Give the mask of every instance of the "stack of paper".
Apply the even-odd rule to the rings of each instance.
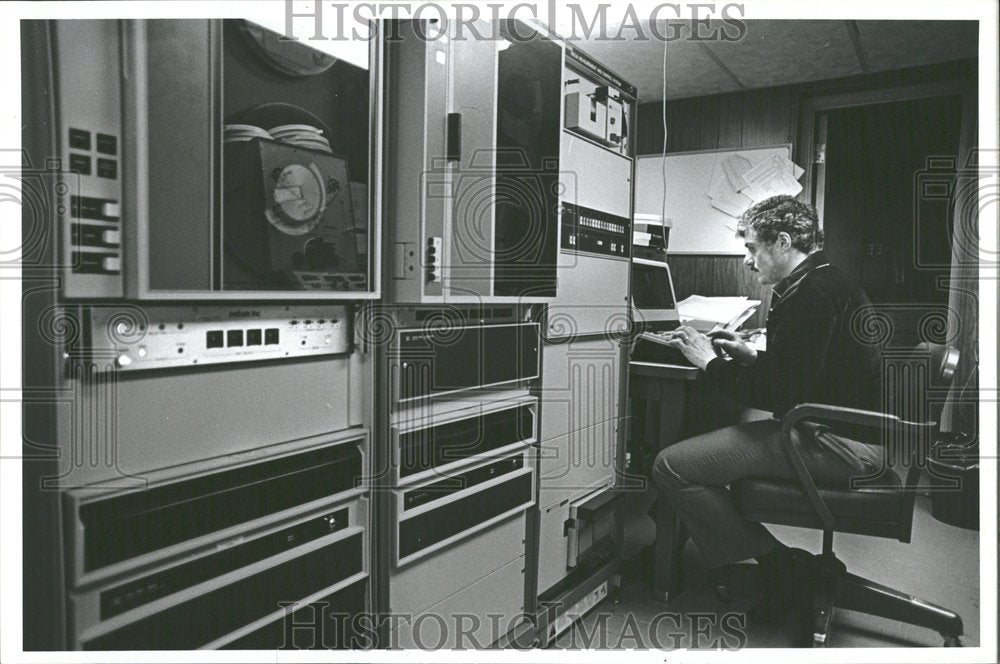
[[[703,331],[719,328],[731,330],[735,330],[754,314],[760,304],[760,300],[749,300],[746,296],[732,297],[709,297],[698,295],[692,295],[677,304],[678,313],[682,323]]]
[[[802,187],[798,180],[804,172],[802,168],[780,154],[772,154],[757,164],[753,164],[745,157],[733,154],[721,160],[716,166],[707,193],[712,201],[712,206],[733,217],[737,217],[754,204],[773,196],[782,194],[796,196],[801,192]]]

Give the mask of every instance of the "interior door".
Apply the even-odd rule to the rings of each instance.
[[[929,194],[928,181],[947,187],[953,180],[958,161],[961,123],[961,96],[949,95],[834,109],[823,114],[818,125],[826,124],[826,143],[822,206],[823,225],[826,234],[825,249],[831,261],[858,280],[876,306],[893,323],[889,346],[910,347],[923,340],[941,342],[946,334],[948,291],[942,279],[950,273],[952,224],[948,205],[935,205]]]

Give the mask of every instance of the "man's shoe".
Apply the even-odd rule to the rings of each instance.
[[[763,590],[761,600],[749,610],[747,615],[750,622],[772,626],[777,626],[787,621],[789,617],[795,617],[796,633],[801,630],[800,622],[808,616],[809,629],[812,629],[813,596],[818,569],[812,554],[801,549],[790,549],[781,559],[769,564],[760,564],[760,579]]]

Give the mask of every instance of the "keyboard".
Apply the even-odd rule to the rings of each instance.
[[[642,333],[637,339],[632,351],[631,360],[636,361],[675,365],[689,367],[695,366],[678,349],[665,345],[662,339],[650,333]]]
[[[681,321],[674,320],[672,321],[650,321],[641,323],[641,331],[646,332],[657,333],[676,330],[681,325]]]

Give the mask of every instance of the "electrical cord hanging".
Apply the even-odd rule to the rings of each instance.
[[[666,251],[666,242],[668,231],[666,224],[667,186],[666,165],[665,159],[667,151],[667,117],[666,113],[667,81],[667,48],[668,42],[664,39],[663,48],[662,73],[662,122],[663,136],[661,154],[661,178],[662,182],[661,217],[661,225],[663,233],[664,243],[664,248]]]

